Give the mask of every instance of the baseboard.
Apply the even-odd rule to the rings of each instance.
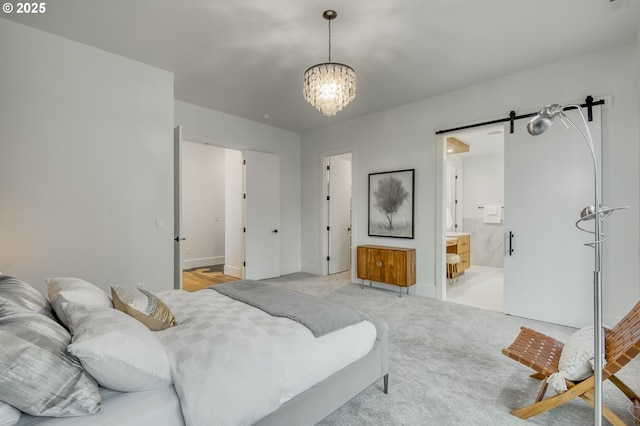
[[[242,268],[235,267],[233,266],[225,265],[224,269],[224,273],[225,275],[229,275],[238,278],[242,279]]]
[[[321,275],[322,271],[320,266],[316,264],[302,264],[301,272],[312,273],[310,274]]]
[[[223,265],[225,262],[225,256],[218,256],[216,257],[210,257],[194,259],[182,260],[182,270],[208,266],[215,265]]]

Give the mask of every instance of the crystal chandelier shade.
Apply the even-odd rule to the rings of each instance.
[[[318,64],[307,69],[304,74],[304,84],[303,91],[305,100],[326,116],[334,116],[356,98],[356,74],[353,68],[347,65],[339,63],[331,62],[331,21],[337,17],[337,12],[330,10],[323,12],[323,17],[328,20],[329,34],[329,62]]]
[[[350,67],[344,64],[328,62],[316,65],[308,69],[304,74],[304,96],[307,101],[326,116],[333,116],[355,99],[356,93],[356,72]]]

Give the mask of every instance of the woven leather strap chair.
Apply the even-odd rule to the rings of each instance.
[[[579,397],[593,407],[595,398],[594,387],[594,375],[578,383],[566,380],[568,390],[564,392],[545,398],[548,376],[558,371],[558,364],[564,343],[529,328],[522,327],[520,333],[509,347],[502,350],[503,354],[535,370],[531,377],[542,380],[542,385],[534,403],[510,412],[515,416],[526,419],[561,405],[575,398]],[[627,396],[633,405],[636,417],[640,410],[640,399],[637,394],[614,375],[640,352],[640,301],[632,310],[617,324],[605,334],[605,353],[606,365],[603,369],[603,381],[609,380]],[[603,416],[615,426],[625,426],[624,422],[615,414],[603,405]],[[640,422],[636,420],[636,426],[640,426]]]

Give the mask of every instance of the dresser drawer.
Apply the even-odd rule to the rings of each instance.
[[[470,252],[470,235],[466,235],[458,237],[457,249],[457,253],[459,254],[468,253]]]
[[[465,252],[467,253],[461,253],[459,254],[460,258],[460,264],[459,262],[458,269],[459,273],[463,272],[470,267],[470,252]]]

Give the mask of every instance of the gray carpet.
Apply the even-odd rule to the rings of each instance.
[[[321,422],[320,425],[586,425],[593,424],[593,409],[579,399],[525,421],[511,415],[510,410],[532,403],[537,394],[540,382],[527,376],[533,371],[501,354],[501,349],[510,344],[522,325],[530,327],[562,340],[566,339],[575,329],[506,315],[497,312],[411,295],[399,298],[397,292],[373,288],[350,282],[347,274],[319,277],[303,272],[265,281],[352,307],[388,324],[390,337],[390,390],[388,395],[383,394],[381,381],[371,386]],[[604,403],[629,425],[633,424],[633,418],[628,412],[630,403],[612,384],[604,382]],[[640,390],[640,361],[634,360],[617,375],[636,391]]]

